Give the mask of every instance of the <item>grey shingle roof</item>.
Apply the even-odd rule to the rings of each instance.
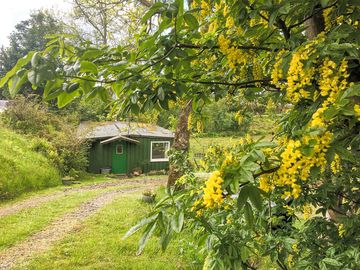
[[[0,113],[4,111],[5,111],[8,101],[6,100],[0,100]]]
[[[132,122],[127,122],[115,121],[113,122],[82,122],[79,127],[79,135],[88,139],[93,138],[99,138],[97,139],[114,137],[119,135],[131,137],[133,136],[148,137],[158,137],[171,138],[175,136],[171,131],[156,125],[142,123]]]

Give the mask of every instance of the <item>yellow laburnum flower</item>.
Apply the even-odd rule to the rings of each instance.
[[[325,26],[325,31],[329,31],[331,27],[332,23],[331,23],[332,21],[330,17],[331,12],[332,14],[333,8],[333,7],[325,9],[323,11],[324,24]]]
[[[298,246],[295,242],[292,246],[292,250],[295,252],[296,252],[300,251],[298,250]]]
[[[354,104],[354,110],[356,114],[357,118],[358,116],[358,121],[360,121],[360,105],[356,104],[355,106]]]
[[[321,135],[311,136],[306,136],[299,140],[283,140],[281,141],[284,146],[284,150],[281,154],[281,163],[279,169],[273,174],[273,182],[275,186],[282,187],[288,187],[292,191],[286,191],[282,197],[285,198],[291,197],[298,198],[301,192],[301,187],[298,182],[299,180],[306,181],[309,177],[311,168],[316,167],[320,167],[320,171],[324,172],[327,163],[326,158],[326,153],[330,145],[333,136],[331,132],[328,131]],[[311,146],[313,152],[309,155],[304,155],[300,150],[302,146],[310,147],[310,141],[316,144]]]
[[[225,27],[229,29],[232,29],[234,26],[234,18],[231,16],[227,16]]]
[[[208,208],[214,208],[222,204],[223,200],[221,183],[222,185],[223,181],[223,180],[219,171],[214,171],[210,177],[205,183],[205,187],[203,190],[204,194],[203,195],[203,204]]]
[[[344,224],[339,224],[338,229],[338,233],[341,238],[344,237],[346,230],[345,232]]]
[[[312,208],[311,205],[307,204],[303,206],[303,216],[305,220],[307,220],[311,217],[313,210],[312,212]]]
[[[271,183],[270,176],[265,174],[266,175],[262,175],[259,179],[259,188],[264,191],[266,192],[270,192],[274,187]]]
[[[341,160],[338,154],[335,154],[334,160],[331,163],[331,169],[334,174],[336,174],[340,172],[341,170]]]

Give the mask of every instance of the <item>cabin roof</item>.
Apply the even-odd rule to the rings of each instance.
[[[6,100],[0,100],[0,113],[5,111],[6,107],[8,103],[8,101]]]
[[[88,139],[96,139],[109,138],[118,136],[135,137],[154,137],[173,138],[175,133],[167,129],[160,127],[156,125],[134,122],[117,121],[109,122],[92,122],[88,121],[86,122],[82,122],[79,127],[79,135]]]

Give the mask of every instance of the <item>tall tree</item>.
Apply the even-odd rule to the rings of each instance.
[[[133,39],[135,34],[139,33],[140,19],[146,5],[150,5],[147,1],[142,2],[131,0],[73,0],[73,9],[72,20],[76,27],[73,29],[79,29],[78,34],[86,39],[89,39],[99,45],[119,45],[120,43],[124,44],[126,40]]]
[[[4,76],[16,63],[19,59],[23,57],[31,51],[37,51],[42,50],[45,48],[48,41],[45,36],[51,34],[59,34],[63,33],[63,23],[57,19],[55,17],[50,11],[44,10],[39,10],[32,13],[29,19],[22,21],[15,26],[15,30],[9,35],[9,46],[0,48],[0,76]]]

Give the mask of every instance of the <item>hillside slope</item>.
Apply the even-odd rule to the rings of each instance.
[[[54,186],[60,184],[60,175],[50,161],[41,154],[36,152],[31,149],[31,140],[12,131],[3,127],[0,124],[0,200],[12,198],[24,192],[41,189],[47,187]]]

